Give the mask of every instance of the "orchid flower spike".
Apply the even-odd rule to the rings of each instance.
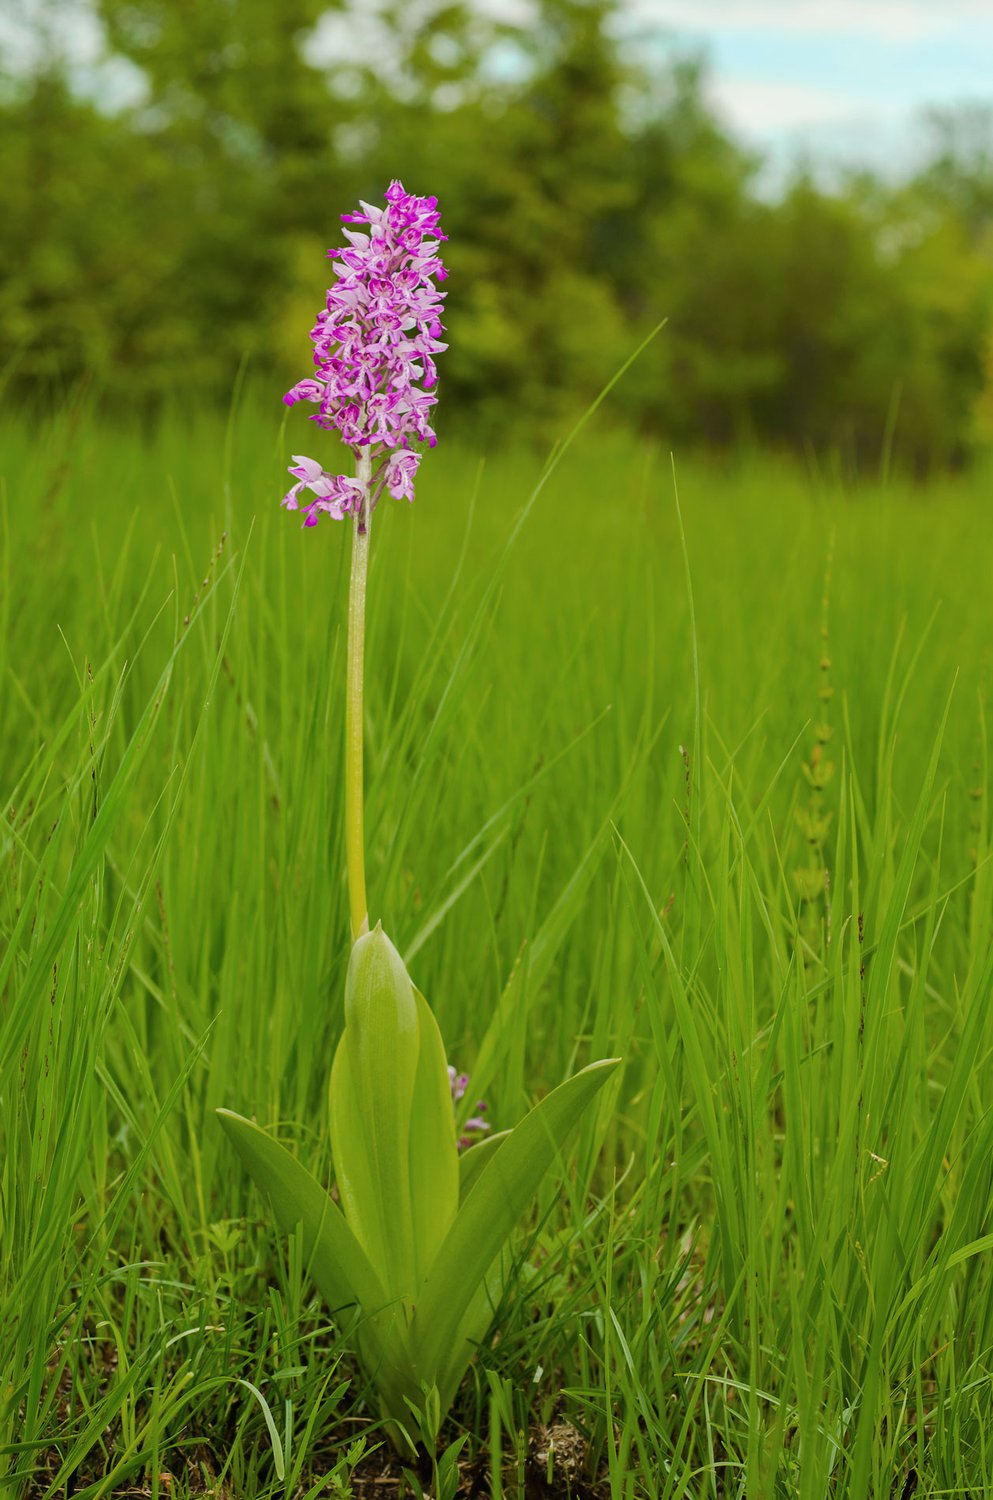
[[[281,501],[288,510],[303,510],[305,526],[314,527],[322,514],[340,520],[353,514],[362,528],[385,488],[394,498],[412,501],[421,451],[415,444],[435,445],[436,438],[428,417],[437,400],[435,356],[446,348],[440,316],[444,294],[436,284],[448,275],[438,253],[442,242],[436,198],[412,196],[395,180],[386,192],[384,209],[362,202],[360,212],[342,215],[344,223],[367,226],[366,230],[344,229],[347,246],[329,250],[336,278],[312,332],[316,375],[299,381],[283,398],[287,406],[308,400],[319,407],[311,419],[326,430],[336,429],[355,455],[358,478],[329,474],[318,461],[297,455],[289,471],[296,481]]]

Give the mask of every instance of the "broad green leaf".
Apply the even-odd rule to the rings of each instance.
[[[230,1111],[218,1109],[218,1119],[252,1177],[269,1198],[279,1227],[288,1234],[301,1226],[307,1267],[332,1311],[356,1304],[364,1317],[358,1335],[362,1358],[379,1392],[385,1414],[404,1411],[403,1396],[418,1387],[410,1384],[411,1369],[405,1318],[399,1308],[390,1305],[382,1283],[337,1206],[317,1180],[285,1148],[254,1123]]]
[[[386,1306],[387,1298],[383,1285],[336,1204],[320,1184],[283,1145],[252,1122],[227,1109],[217,1109],[218,1119],[247,1169],[270,1200],[280,1229],[289,1234],[299,1225],[303,1227],[305,1253],[313,1276],[332,1311],[356,1302],[368,1313]]]
[[[523,1119],[491,1155],[465,1199],[420,1294],[411,1337],[423,1373],[441,1372],[439,1382],[448,1390],[460,1376],[474,1351],[467,1339],[466,1314],[504,1244],[517,1227],[532,1196],[561,1148],[562,1142],[620,1061],[611,1058],[592,1064],[554,1090]]]
[[[382,1191],[367,1146],[363,1104],[355,1085],[346,1035],[341,1038],[334,1060],[330,1088],[330,1120],[336,1179],[347,1222],[389,1290],[401,1292],[391,1284],[390,1239],[406,1233],[414,1251],[415,1290],[429,1270],[456,1214],[459,1195],[459,1168],[451,1096],[444,1045],[434,1017],[423,996],[414,990],[418,1021],[418,1057],[410,1124],[409,1179],[411,1218],[406,1228],[387,1210],[384,1223]]]
[[[459,1176],[460,1198],[463,1202],[482,1169],[490,1160],[493,1152],[509,1135],[511,1131],[503,1131],[485,1138],[463,1151],[459,1159]]]
[[[411,1299],[416,1287],[413,1225],[410,1194],[410,1127],[419,1045],[417,1008],[410,979],[396,950],[378,923],[375,930],[358,938],[352,950],[346,982],[344,1043],[357,1111],[341,1142],[331,1141],[337,1172],[340,1146],[347,1152],[361,1129],[371,1187],[370,1202],[362,1204],[362,1222],[378,1219],[374,1242],[382,1246],[384,1278],[389,1293]]]
[[[357,1093],[355,1087],[344,1034],[335,1051],[329,1087],[329,1114],[335,1179],[346,1221],[386,1288],[389,1284],[389,1267],[384,1237],[379,1189],[370,1164]]]
[[[454,1401],[461,1379],[477,1348],[484,1340],[492,1324],[514,1267],[514,1259],[509,1246],[505,1245],[493,1262],[480,1285],[476,1288],[463,1316],[457,1339],[449,1352],[443,1369],[437,1376],[443,1410],[447,1411]]]
[[[509,1244],[504,1245],[489,1269],[482,1284],[477,1288],[463,1317],[459,1338],[438,1377],[438,1382],[443,1411],[447,1412],[455,1398],[462,1378],[477,1348],[483,1343],[499,1310],[507,1286],[513,1281],[525,1287],[540,1274],[529,1262],[517,1261]]]
[[[410,1183],[417,1285],[427,1276],[454,1221],[459,1203],[459,1166],[454,1117],[445,1048],[435,1017],[423,996],[414,988],[419,1027],[419,1047],[410,1132]]]

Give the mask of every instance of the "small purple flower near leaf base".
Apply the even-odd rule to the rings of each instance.
[[[436,438],[428,418],[437,400],[435,356],[446,348],[440,316],[444,294],[436,285],[448,275],[438,254],[442,240],[436,198],[412,196],[395,180],[387,191],[384,209],[363,202],[359,213],[342,215],[346,224],[364,225],[368,232],[345,228],[346,247],[330,250],[336,278],[312,333],[316,376],[303,379],[282,398],[288,406],[307,400],[319,408],[310,419],[326,430],[337,429],[369,482],[330,474],[315,460],[297,455],[289,472],[297,480],[281,502],[289,510],[303,510],[305,526],[314,526],[321,514],[339,520],[373,510],[385,488],[395,499],[414,499],[414,479],[422,453],[413,444],[435,445]],[[313,498],[300,498],[305,489]]]
[[[489,1109],[485,1101],[477,1100],[475,1107],[477,1113],[474,1117],[467,1119],[463,1128],[463,1132],[458,1141],[458,1150],[463,1150],[476,1143],[479,1137],[492,1129],[490,1123],[482,1117]],[[465,1095],[469,1082],[469,1075],[457,1072],[453,1065],[448,1065],[448,1071],[453,1107],[457,1107]]]

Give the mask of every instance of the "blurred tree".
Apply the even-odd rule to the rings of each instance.
[[[211,363],[214,380],[229,380],[242,353],[259,351],[267,359],[273,329],[261,309],[279,300],[287,269],[299,261],[299,241],[317,254],[329,205],[346,187],[331,142],[336,113],[323,70],[307,60],[304,43],[330,8],[326,0],[283,0],[278,7],[261,0],[97,0],[110,46],[142,69],[149,95],[130,121],[152,157],[169,165],[160,176],[159,219],[175,214],[181,227],[168,293],[176,323],[188,332],[194,369]]]
[[[94,371],[112,399],[223,395],[247,352],[278,388],[308,367],[308,330],[327,284],[326,245],[337,239],[337,214],[358,196],[379,197],[390,177],[441,198],[450,237],[450,339],[442,422],[467,417],[484,441],[509,423],[554,434],[592,398],[641,336],[664,315],[669,325],[616,392],[615,415],[680,444],[754,442],[843,451],[849,464],[875,463],[892,433],[897,455],[918,467],[960,458],[993,427],[993,115],[978,110],[934,117],[930,164],[896,189],[859,176],[830,193],[802,175],[773,203],[754,192],[756,160],[730,140],[707,106],[699,61],[633,53],[620,39],[616,0],[531,0],[531,23],[513,25],[468,0],[93,0],[109,58],[126,59],[139,86],[124,99],[93,66],[81,74],[65,45],[79,1],[37,0],[38,38],[29,62],[0,61],[0,254],[8,271],[0,286],[0,363],[17,357],[19,386]]]
[[[593,397],[626,351],[631,336],[614,278],[614,220],[632,196],[622,163],[626,143],[621,129],[619,95],[629,77],[605,28],[612,7],[600,0],[540,0],[537,25],[522,38],[513,83],[505,89],[499,116],[484,111],[469,149],[462,150],[451,192],[452,262],[465,290],[452,306],[453,378],[463,384],[487,428],[504,421],[509,399],[524,419],[558,430],[565,413]],[[500,151],[487,151],[486,141],[492,139],[499,128]],[[500,373],[496,382],[491,373],[494,358]]]
[[[915,179],[915,187],[924,198],[941,206],[959,221],[974,241],[982,241],[993,226],[993,106],[982,104],[929,111],[926,120],[930,140],[926,167]]]
[[[954,373],[954,382],[941,382],[936,399],[972,413],[971,438],[993,449],[993,106],[971,105],[929,113],[931,148],[927,167],[909,186],[923,230],[918,234],[913,259],[919,282],[919,301],[929,308],[929,334],[942,347]]]

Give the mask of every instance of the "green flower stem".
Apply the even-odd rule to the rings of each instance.
[[[365,604],[370,528],[369,492],[371,480],[371,461],[364,454],[357,462],[357,477],[365,485],[366,497],[362,513],[354,519],[348,620],[345,773],[346,817],[346,846],[351,932],[353,942],[369,929],[365,877],[363,787],[363,711]]]

